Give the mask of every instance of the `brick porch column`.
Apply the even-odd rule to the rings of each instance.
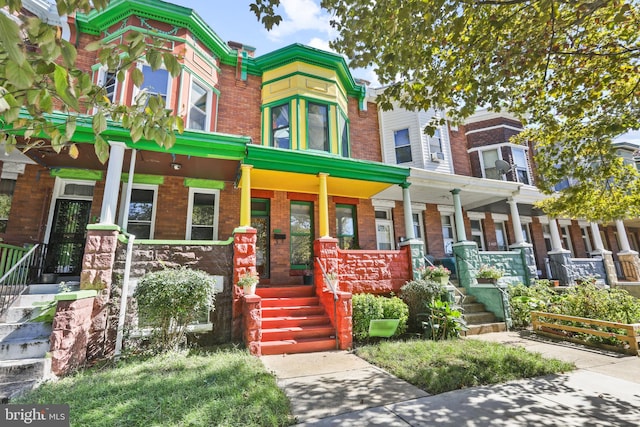
[[[108,327],[109,301],[112,283],[113,267],[115,260],[117,245],[117,241],[120,229],[117,225],[97,224],[92,224],[87,226],[87,236],[80,279],[80,290],[96,290],[97,294],[93,303],[92,321],[89,336],[87,355],[88,360],[101,358],[110,355],[114,349],[115,341],[115,327],[112,331]]]
[[[234,248],[233,271],[232,302],[232,342],[242,342],[243,336],[243,291],[236,285],[240,276],[248,272],[256,272],[256,252],[257,230],[251,227],[239,227],[234,230]]]

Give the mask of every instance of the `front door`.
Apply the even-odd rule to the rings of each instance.
[[[66,275],[75,276],[80,275],[86,237],[86,230],[89,222],[92,201],[80,200],[56,199],[55,208],[45,264],[45,272]]]
[[[270,227],[269,222],[269,199],[252,199],[251,204],[251,226],[257,230],[256,253],[256,269],[260,277],[265,279],[270,277],[270,268],[269,264],[270,254],[269,247],[270,243],[269,234]]]

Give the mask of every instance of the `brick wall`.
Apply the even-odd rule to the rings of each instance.
[[[218,110],[218,123],[217,132],[247,136],[251,137],[254,144],[261,144],[261,84],[263,79],[259,76],[249,75],[247,81],[236,80],[235,73],[235,68],[227,65],[221,65],[220,78],[220,92]]]
[[[179,240],[185,239],[186,234],[186,224],[188,209],[189,190],[184,185],[184,179],[180,177],[174,177],[166,176],[163,184],[159,186],[157,197],[155,228],[154,239]]]
[[[411,259],[409,246],[404,246],[398,251],[348,251],[338,250],[339,266],[340,290],[352,293],[363,293],[386,294],[391,292],[398,293],[401,287],[408,281],[412,279]]]
[[[453,130],[449,127],[449,134],[454,173],[458,175],[472,176],[472,172],[470,158],[469,154],[467,152],[467,141],[465,135],[465,126],[459,126],[457,131]]]
[[[349,98],[349,109],[348,113],[350,124],[350,134],[351,156],[353,158],[381,162],[382,160],[379,125],[378,118],[378,110],[376,104],[372,103],[367,103],[368,109],[365,111],[360,111],[358,107],[358,101],[353,98]]]
[[[424,212],[424,220],[426,240],[427,254],[431,255],[437,258],[441,258],[445,256],[444,249],[444,244],[442,232],[442,227],[441,216],[436,204],[427,204],[426,209]]]
[[[534,249],[535,256],[538,270],[541,270],[544,277],[546,274],[545,264],[544,262],[547,255],[547,251],[545,242],[544,237],[542,224],[540,222],[537,217],[533,217],[531,225],[531,237],[533,241]]]
[[[26,165],[24,174],[18,176],[12,200],[12,208],[9,215],[6,233],[0,235],[6,243],[21,245],[25,243],[41,242],[44,238],[54,182],[54,178],[50,176],[49,171],[37,165]]]

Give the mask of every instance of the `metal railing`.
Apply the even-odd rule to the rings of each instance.
[[[454,301],[459,308],[464,312],[464,308],[463,306],[466,296],[466,294],[465,294],[459,290],[457,286],[450,281],[452,280],[448,280],[448,285],[452,287],[454,290],[454,294],[457,295],[457,300],[456,302],[456,297],[454,295]],[[430,266],[435,267],[435,265],[429,258],[425,256],[424,259],[426,263]]]
[[[21,295],[29,284],[33,283],[36,278],[40,275],[42,267],[42,249],[41,245],[37,244],[32,247],[25,249],[22,256],[18,259],[13,258],[14,255],[7,256],[2,258],[2,265],[4,273],[0,279],[0,316],[2,316],[10,305]],[[12,263],[11,267],[8,265],[9,259]]]
[[[319,266],[321,270],[323,277],[324,282],[326,283],[333,294],[334,323],[334,326],[336,330],[335,339],[336,345],[336,349],[339,349],[339,342],[337,310],[337,302],[339,298],[337,293],[337,289],[333,285],[332,281],[329,278],[319,258],[315,256],[315,260]]]

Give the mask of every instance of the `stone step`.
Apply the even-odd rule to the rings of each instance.
[[[26,339],[4,340],[0,343],[0,360],[21,359],[25,359],[40,358],[44,357],[50,348],[49,338],[31,339]]]
[[[40,322],[31,322],[27,323],[0,323],[0,341],[9,340],[33,338],[47,338],[51,335],[52,329],[51,324]]]
[[[263,355],[283,354],[304,353],[326,351],[336,350],[336,340],[333,338],[318,338],[316,339],[307,339],[289,340],[271,341],[261,343],[261,351]]]
[[[465,331],[467,336],[472,335],[477,335],[495,332],[504,332],[507,330],[504,322],[493,322],[489,323],[468,325],[469,330]]]
[[[262,319],[262,328],[266,329],[313,326],[330,324],[329,318],[325,315],[311,315],[307,316],[285,316],[265,318]]]
[[[19,296],[13,304],[13,305],[23,307],[34,305],[34,303],[46,302],[53,301],[56,294],[50,294],[45,293],[41,294],[24,294]]]
[[[496,322],[496,318],[494,314],[489,312],[469,313],[465,312],[464,317],[465,320],[468,325],[475,325],[479,324],[492,323]]]
[[[9,383],[34,380],[39,381],[44,378],[51,378],[51,358],[32,358],[30,359],[26,359],[0,360],[0,383]]]
[[[0,403],[8,403],[12,400],[33,389],[40,383],[36,380],[28,380],[26,381],[20,381],[14,382],[0,383]]]
[[[280,298],[262,298],[261,304],[262,308],[269,307],[275,307],[298,306],[315,306],[319,305],[319,299],[316,295],[315,297],[296,297],[286,298],[287,297]]]
[[[284,298],[307,297],[314,297],[314,288],[310,285],[302,285],[300,286],[268,286],[264,287],[260,286],[256,289],[256,294],[264,298]]]
[[[470,313],[475,313],[486,312],[486,308],[484,304],[475,302],[469,303],[468,304],[465,299],[465,302],[462,307],[465,313],[465,314]]]
[[[307,338],[331,338],[335,339],[335,329],[330,325],[319,325],[321,326],[287,327],[267,329],[262,329],[262,342],[272,341],[293,340],[297,340]]]
[[[6,311],[0,318],[0,323],[16,323],[25,322],[29,320],[32,315],[37,315],[35,312],[40,310],[40,308],[32,305],[28,306],[19,306],[13,305],[6,310]]]
[[[311,306],[295,306],[273,307],[262,307],[262,314],[263,318],[287,316],[298,316],[321,315],[325,314],[323,307],[318,305]]]

